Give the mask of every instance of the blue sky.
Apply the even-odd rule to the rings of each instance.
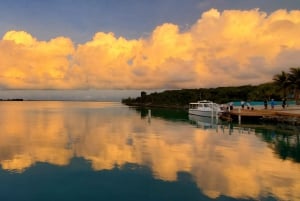
[[[221,11],[225,9],[250,9],[257,8],[268,13],[278,9],[300,9],[300,0],[199,0],[29,0],[0,0],[0,33],[1,35],[10,30],[23,30],[28,32],[40,40],[48,40],[54,37],[61,36],[66,36],[71,38],[74,42],[79,43],[85,42],[91,39],[96,32],[112,32],[117,36],[122,36],[129,39],[142,37],[147,35],[152,32],[155,27],[164,23],[169,22],[179,25],[182,30],[196,22],[204,11],[215,8]]]
[[[269,82],[275,74],[300,65],[300,41],[299,37],[300,25],[300,0],[0,0],[0,72],[0,98],[31,97],[35,99],[41,98],[58,99],[79,99],[84,96],[89,99],[115,100],[130,96],[138,96],[141,90],[153,90],[191,88],[246,85]],[[73,90],[67,94],[65,90]]]

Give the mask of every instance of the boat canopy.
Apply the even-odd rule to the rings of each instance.
[[[213,106],[212,105],[216,104],[210,101],[207,101],[203,100],[205,101],[200,101],[192,103],[189,104],[189,105],[191,109],[195,109],[199,107],[205,108],[209,108]]]

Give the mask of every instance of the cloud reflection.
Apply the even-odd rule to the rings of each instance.
[[[238,130],[234,130],[229,136],[230,131],[226,129],[222,130],[209,129],[205,130],[197,129],[186,122],[173,122],[158,118],[153,118],[150,123],[133,110],[116,104],[103,105],[103,103],[65,102],[33,102],[13,103],[8,102],[0,104],[1,120],[0,148],[1,152],[0,159],[2,169],[21,172],[38,162],[45,162],[56,165],[63,166],[68,165],[72,157],[81,157],[90,161],[95,171],[107,170],[130,163],[145,165],[152,169],[154,178],[172,181],[176,181],[179,172],[188,172],[203,192],[212,198],[225,195],[237,198],[247,197],[256,198],[269,195],[261,189],[270,189],[274,196],[284,200],[294,200],[299,198],[300,178],[299,165],[289,160],[281,160],[274,156],[274,152],[267,143],[259,140],[255,133],[242,133]]]

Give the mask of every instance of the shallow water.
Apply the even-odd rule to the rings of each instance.
[[[300,200],[300,152],[299,133],[297,129],[292,127],[250,124],[244,125],[231,125],[221,122],[217,125],[210,121],[188,116],[185,112],[162,109],[152,109],[150,114],[146,109],[130,108],[119,103],[99,102],[36,102],[0,102],[0,200],[140,200],[275,200]]]

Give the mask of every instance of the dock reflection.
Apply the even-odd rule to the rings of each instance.
[[[221,120],[209,117],[206,117],[194,115],[188,115],[190,123],[194,125],[198,128],[203,129],[213,129],[217,132],[222,132],[222,133],[231,135],[235,133],[238,134],[254,134],[256,133],[255,129],[246,127],[243,127],[239,125],[234,125],[233,123],[223,122]]]

